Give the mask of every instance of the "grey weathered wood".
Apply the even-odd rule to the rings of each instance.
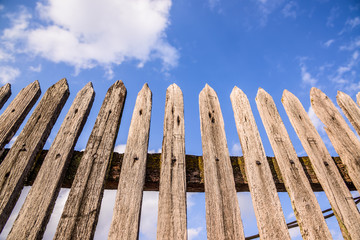
[[[355,134],[350,128],[335,106],[329,98],[320,90],[314,87],[310,91],[311,103],[312,107],[315,113],[318,117],[325,125],[325,130],[336,151],[339,155],[344,164],[345,164],[350,177],[355,185],[358,191],[360,191],[360,143]]]
[[[350,193],[345,184],[340,174],[325,145],[306,112],[301,103],[293,94],[286,90],[284,90],[282,100],[283,104],[291,123],[295,130],[303,146],[309,157],[316,174],[332,207],[334,213],[337,218],[339,225],[345,239],[360,239],[360,215]]]
[[[10,97],[11,93],[11,86],[8,82],[7,84],[1,87],[0,90],[0,109],[1,109],[8,99]]]
[[[348,95],[343,92],[339,91],[338,91],[336,99],[338,104],[342,110],[345,115],[348,119],[358,134],[360,135],[360,109],[356,104],[354,100]]]
[[[55,234],[54,239],[92,239],[94,235],[101,203],[105,176],[117,136],[126,95],[126,89],[122,81],[116,81],[108,90],[98,115],[79,166],[67,200]]]
[[[32,167],[37,154],[40,152],[48,137],[69,95],[68,85],[66,79],[62,79],[48,89],[44,95],[12,147],[4,160],[0,166],[0,229],[2,230],[19,196],[24,184],[24,180]]]
[[[36,179],[27,197],[7,238],[8,240],[27,239],[41,239],[45,230],[48,221],[55,203],[60,187],[75,145],[85,123],[91,108],[95,94],[90,81],[76,96],[61,126],[59,131],[48,152]]]
[[[238,88],[235,86],[230,96],[231,100],[237,129],[244,156],[246,175],[248,180],[259,231],[259,234],[262,239],[290,239],[289,231],[288,231],[281,205],[266,157],[265,152],[263,148],[262,143],[251,108],[247,96]]]
[[[256,98],[257,106],[275,156],[280,169],[283,180],[290,197],[294,211],[303,239],[333,239],[328,228],[319,205],[314,194],[293,146],[284,124],[279,114],[272,97],[263,89],[259,89]]]
[[[159,191],[158,217],[157,230],[157,239],[165,240],[170,239],[187,240],[187,225],[186,202],[186,173],[185,150],[185,138],[184,115],[183,96],[181,90],[176,84],[173,84],[168,87],[166,94],[164,125],[164,134],[162,146],[160,182]]]
[[[216,92],[207,84],[200,94],[199,97],[201,132],[203,155],[205,192],[207,233],[208,239],[244,239],[244,235],[239,206],[235,188],[235,184],[229,154],[225,132],[223,119],[220,106]]]
[[[39,97],[41,93],[39,82],[36,80],[21,90],[19,93],[9,105],[0,117],[0,156],[3,151],[6,144],[10,141],[17,131],[27,115],[36,102]]]
[[[108,239],[137,239],[139,234],[139,227],[141,206],[145,176],[147,155],[149,136],[151,114],[152,102],[152,94],[147,84],[146,83],[138,94],[135,105],[129,130],[127,142],[121,169],[121,173],[118,186],[112,220],[108,237]]]

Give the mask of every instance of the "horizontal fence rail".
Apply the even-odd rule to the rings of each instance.
[[[55,204],[60,188],[71,188],[70,192],[57,228],[54,239],[93,239],[98,219],[104,189],[118,189],[108,239],[138,239],[143,191],[159,191],[157,239],[187,239],[186,192],[205,192],[207,233],[208,239],[251,239],[259,236],[263,239],[290,239],[288,228],[299,226],[303,239],[332,239],[324,218],[335,215],[345,239],[360,239],[360,214],[350,191],[360,190],[360,142],[335,105],[320,89],[312,88],[310,93],[312,109],[325,125],[325,130],[339,157],[331,157],[324,143],[298,98],[287,90],[283,92],[282,102],[288,117],[308,156],[298,157],[272,97],[264,89],[259,89],[256,98],[256,104],[275,156],[267,158],[249,100],[243,91],[235,86],[230,96],[237,130],[244,157],[230,156],[228,148],[220,104],[216,92],[207,84],[199,95],[200,122],[203,156],[185,155],[184,101],[181,89],[173,83],[166,92],[164,120],[164,135],[161,154],[148,154],[148,150],[152,102],[152,92],[146,83],[139,92],[133,112],[125,153],[121,154],[113,151],[120,124],[127,91],[122,81],[115,82],[108,90],[97,117],[84,152],[74,151],[74,147],[90,112],[95,94],[91,82],[78,92],[49,150],[42,149],[69,95],[69,88],[66,79],[62,79],[47,90],[11,148],[4,148],[14,135],[40,96],[40,85],[37,80],[21,90],[0,117],[0,233],[6,223],[24,186],[32,186],[7,239],[41,239],[43,235]],[[236,192],[251,192],[259,234],[245,238],[240,210]],[[360,108],[350,96],[339,91],[336,99],[338,104],[356,131],[360,134]],[[297,222],[286,223],[277,192],[288,192]],[[319,205],[315,196],[315,191],[324,191],[332,207],[332,213],[324,217]],[[7,84],[0,88],[0,110],[11,95],[11,85]]]

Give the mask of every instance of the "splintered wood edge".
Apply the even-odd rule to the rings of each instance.
[[[186,155],[186,166],[187,192],[204,192],[203,165],[202,156]],[[146,174],[144,191],[159,191],[160,171],[160,154],[148,154],[147,159]],[[230,156],[233,169],[236,189],[237,192],[249,192],[245,171],[244,160],[242,156]],[[106,178],[104,188],[108,190],[117,189],[123,155],[114,151]],[[78,167],[83,154],[84,152],[74,151],[71,161],[62,184],[62,188],[70,188],[74,179]],[[323,190],[316,176],[309,159],[307,156],[299,157],[299,159],[304,169],[313,190],[317,192]],[[280,171],[275,158],[273,157],[267,157],[276,187],[278,192],[286,192]],[[25,182],[25,186],[31,186],[34,181],[48,150],[44,150],[38,154],[36,161],[30,173]],[[332,157],[337,166],[341,175],[350,191],[355,191],[356,189],[339,157]],[[0,163],[2,162],[9,150],[10,149],[5,149],[4,153],[0,158]]]

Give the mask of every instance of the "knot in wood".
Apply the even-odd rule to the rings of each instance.
[[[215,161],[219,162],[217,161],[220,161],[219,158],[218,159],[216,156]]]
[[[171,159],[172,163],[174,164],[176,162],[176,158],[175,157]]]
[[[327,166],[330,164],[326,161],[324,161],[324,165]]]
[[[290,164],[295,164],[293,160],[290,160]]]
[[[261,165],[261,162],[257,160],[256,163],[257,165]]]
[[[137,161],[139,159],[136,155],[134,158],[134,161]]]

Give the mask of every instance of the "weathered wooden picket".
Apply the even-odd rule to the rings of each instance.
[[[185,133],[183,96],[179,87],[173,83],[168,89],[166,94],[164,124],[164,135],[161,154],[147,154],[152,104],[152,94],[147,84],[139,91],[131,121],[125,153],[120,154],[113,152],[126,97],[126,88],[121,81],[115,82],[107,92],[84,152],[74,152],[74,147],[85,123],[93,103],[95,93],[91,83],[87,84],[76,96],[49,150],[42,149],[69,95],[67,80],[62,79],[47,90],[10,150],[4,148],[14,135],[40,95],[40,86],[37,80],[20,91],[0,117],[0,152],[2,160],[0,164],[0,231],[3,230],[24,185],[33,185],[6,239],[41,239],[43,235],[61,186],[71,188],[54,239],[93,239],[96,227],[104,189],[117,189],[117,195],[108,239],[138,239],[143,190],[159,190],[159,202],[157,232],[157,239],[187,239],[186,192],[205,192],[207,232],[208,239],[245,239],[236,191],[250,191],[256,216],[259,234],[262,239],[290,239],[288,228],[295,224],[286,224],[277,192],[282,191],[288,192],[303,239],[332,239],[319,205],[313,191],[324,191],[331,205],[345,239],[360,239],[360,214],[349,190],[360,190],[360,142],[330,99],[318,89],[314,88],[310,91],[311,104],[316,114],[325,125],[325,129],[339,157],[331,157],[300,101],[291,92],[284,91],[282,101],[286,112],[303,146],[309,157],[298,157],[272,97],[262,89],[257,92],[256,105],[276,157],[266,157],[248,98],[239,88],[235,87],[230,95],[238,134],[244,157],[230,157],[224,127],[224,123],[218,98],[215,91],[207,84],[199,96],[200,118],[203,156],[185,155]],[[360,107],[344,92],[338,92],[337,99],[338,104],[356,131],[360,134]],[[11,95],[10,84],[0,87],[0,109]]]

